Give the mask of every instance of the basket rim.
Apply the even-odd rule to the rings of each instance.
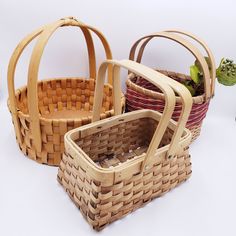
[[[45,82],[49,82],[59,80],[82,80],[80,81],[93,80],[96,84],[96,80],[94,78],[78,77],[57,77],[53,78],[47,78],[43,80],[40,80],[36,83],[39,84]],[[82,117],[78,118],[69,119],[65,118],[57,118],[55,119],[51,118],[47,118],[43,117],[40,113],[40,120],[43,121],[48,121],[52,122],[53,120],[66,121],[80,121]],[[23,118],[28,119],[30,118],[29,113],[24,113],[17,107],[17,115]],[[24,85],[15,90],[15,97],[19,95],[22,91],[27,89],[27,85]],[[122,92],[121,97],[121,105],[125,105],[125,96]],[[11,113],[10,104],[10,100],[8,96],[7,102],[8,108]],[[105,112],[100,114],[103,115],[114,111],[114,109],[112,109]],[[109,88],[113,89],[113,88],[109,83],[105,83],[104,86],[108,86]],[[92,116],[91,116],[87,116],[85,117],[92,118]]]
[[[135,74],[133,73],[129,73],[131,74],[128,74],[126,82],[127,88],[129,87],[137,92],[139,92],[143,94],[147,95],[155,99],[158,98],[164,100],[164,96],[163,93],[150,90],[151,89],[144,88],[134,83],[132,80],[135,76]],[[201,104],[207,102],[206,100],[205,102],[205,93],[201,94],[203,95],[196,96],[192,96],[193,102],[195,104]],[[176,102],[181,103],[181,98],[178,96],[176,96]],[[162,71],[167,71],[171,73],[174,71],[164,70],[159,70]],[[189,76],[182,73],[177,73],[184,76]],[[153,70],[157,71],[160,69],[155,69]],[[174,73],[176,73],[175,71]]]
[[[98,166],[74,141],[74,139],[88,135],[90,129],[94,130],[102,125],[106,126],[101,129],[99,128],[98,132],[106,129],[115,125],[119,124],[119,122],[126,122],[137,119],[142,118],[151,118],[159,121],[162,115],[160,112],[147,109],[142,109],[144,110],[139,110],[122,114],[108,118],[76,128],[67,132],[64,137],[65,147],[66,153],[70,154],[74,160],[80,164],[80,166],[90,172],[91,176],[96,176],[96,179],[107,182],[112,180],[113,181],[117,180],[117,178],[121,180],[127,173],[123,175],[120,173],[126,172],[130,169],[136,168],[140,169],[139,165],[140,166],[146,155],[146,153],[144,153],[115,167],[105,168]],[[182,137],[180,138],[179,145],[182,148],[188,146],[191,140],[192,135],[189,129],[185,128]],[[163,146],[157,149],[154,158],[152,158],[152,162],[155,162],[156,156],[162,156],[161,159],[166,157],[163,156],[169,148],[170,144]],[[177,122],[171,119],[167,127],[174,131],[177,125]],[[128,120],[124,121],[125,117]],[[109,126],[110,122],[113,124]]]

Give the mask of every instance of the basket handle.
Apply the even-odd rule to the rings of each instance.
[[[172,139],[170,145],[167,155],[169,158],[174,156],[179,147],[179,141],[182,135],[191,110],[192,104],[192,98],[190,93],[184,86],[168,77],[145,66],[129,60],[116,61],[114,60],[107,60],[101,64],[98,73],[97,83],[96,83],[93,112],[93,122],[100,120],[100,113],[102,105],[102,97],[101,95],[103,90],[105,79],[105,74],[108,66],[113,64],[113,83],[114,91],[113,95],[115,116],[121,113],[120,95],[121,95],[120,70],[121,67],[125,68],[130,71],[146,79],[162,90],[165,96],[165,107],[162,115],[158,125],[152,139],[145,158],[142,164],[141,168],[147,168],[150,159],[151,159],[160,143],[165,132],[167,128],[173,112],[175,104],[175,95],[173,90],[179,94],[182,101],[182,109],[178,123]]]
[[[198,60],[202,68],[203,72],[204,81],[205,99],[207,102],[211,97],[210,78],[209,69],[207,63],[205,59],[201,53],[194,45],[187,41],[183,38],[173,33],[163,32],[158,32],[160,33],[156,33],[149,35],[145,36],[136,41],[133,45],[130,51],[129,59],[134,61],[135,51],[138,45],[142,40],[156,37],[160,37],[164,38],[169,39],[178,43],[185,47],[187,50],[191,52],[194,57]],[[139,56],[136,61],[141,63],[141,60],[144,48],[143,48]]]
[[[175,29],[168,29],[170,30],[166,30],[163,32],[176,33],[187,36],[191,38],[197,42],[203,47],[206,52],[209,59],[211,68],[212,68],[210,72],[211,82],[211,94],[212,98],[214,95],[215,85],[216,73],[216,69],[215,60],[212,52],[205,42],[201,39],[199,38],[195,35],[189,32],[179,30]],[[152,36],[144,41],[139,50],[139,52],[137,58],[137,62],[140,62],[144,51],[145,47],[152,38]]]
[[[20,57],[26,46],[44,30],[44,27],[42,27],[37,30],[36,30],[24,38],[18,45],[14,51],[11,57],[8,67],[8,87],[9,101],[10,109],[14,126],[15,127],[16,137],[19,143],[22,144],[22,136],[20,128],[20,122],[18,118],[17,113],[18,109],[17,108],[17,104],[15,96],[15,86],[14,81],[16,66]]]
[[[8,89],[9,93],[10,109],[12,114],[14,126],[15,126],[16,136],[19,143],[22,143],[22,137],[20,129],[20,123],[17,114],[17,106],[15,96],[14,76],[17,63],[23,51],[28,44],[35,38],[40,35],[41,39],[43,34],[44,36],[46,30],[49,34],[50,29],[52,34],[58,27],[70,25],[80,27],[85,37],[88,49],[89,61],[90,77],[96,78],[96,66],[95,53],[94,46],[90,30],[94,32],[100,39],[103,45],[108,59],[112,58],[112,54],[108,43],[103,35],[96,29],[90,26],[88,26],[72,17],[68,17],[60,20],[53,23],[40,28],[29,35],[22,40],[17,47],[14,52],[10,60],[8,70]],[[41,151],[41,138],[39,122],[39,112],[37,106],[37,113],[29,109],[29,114],[32,120],[33,126],[33,135],[37,151]],[[40,53],[37,49],[37,45],[40,44],[40,39],[39,39],[34,49],[31,59],[30,67],[39,68],[39,62],[36,54],[36,62],[34,59],[35,54]],[[29,107],[35,106],[34,104],[38,104],[37,95],[37,81],[32,82],[36,88],[34,90],[36,98],[36,102],[33,102],[29,97]],[[112,74],[111,76],[111,70],[109,70],[108,75],[109,83],[111,83]],[[31,79],[29,75],[28,78],[28,88],[31,81],[29,81]],[[41,44],[42,49],[41,54],[45,46]],[[32,66],[32,63],[37,63],[37,65]],[[32,77],[37,79],[37,74],[36,77]]]
[[[34,142],[36,150],[40,152],[42,148],[42,143],[40,127],[40,117],[38,107],[34,104],[38,104],[37,85],[39,65],[45,47],[49,39],[56,29],[63,26],[77,26],[82,28],[86,28],[94,32],[98,36],[102,43],[104,47],[106,54],[107,59],[111,59],[112,57],[111,51],[108,43],[104,36],[96,29],[92,27],[79,22],[73,18],[66,18],[49,26],[43,31],[38,40],[33,50],[30,61],[28,73],[28,85],[27,83],[28,91],[28,102],[29,114],[32,124],[32,135],[34,138]],[[111,82],[112,76],[112,71],[109,67],[108,78],[109,82]]]
[[[176,33],[181,34],[187,36],[191,38],[197,42],[203,47],[206,52],[210,62],[211,70],[211,94],[213,98],[215,91],[216,69],[216,66],[214,57],[212,52],[205,42],[206,41],[204,41],[195,35],[189,32],[175,29],[167,29],[169,30],[165,30],[165,32]]]
[[[25,37],[18,45],[14,51],[11,57],[8,68],[8,86],[9,100],[10,110],[12,114],[12,117],[15,129],[17,139],[20,144],[22,144],[22,137],[20,129],[20,123],[17,114],[17,105],[15,95],[15,86],[14,82],[15,72],[18,61],[24,50],[27,46],[29,44],[45,30],[49,25],[44,25],[46,26],[41,27]],[[92,76],[96,76],[96,71],[95,52],[92,37],[89,30],[81,26],[81,30],[84,35],[86,42],[88,50],[89,61],[89,65],[90,77]]]

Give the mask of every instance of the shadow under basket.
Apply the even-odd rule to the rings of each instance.
[[[46,80],[38,82],[38,92],[40,125],[42,144],[42,148],[41,152],[37,152],[32,134],[32,124],[28,109],[28,104],[27,87],[16,90],[17,115],[19,122],[22,139],[22,143],[18,143],[23,153],[39,163],[43,163],[51,165],[59,165],[64,149],[64,134],[68,131],[86,124],[91,123],[92,119],[92,110],[93,106],[95,81],[94,79],[76,78],[59,78],[57,79]],[[108,83],[104,87],[103,104],[101,118],[102,119],[109,117],[113,115],[112,88]],[[8,100],[9,111],[10,109],[10,105]]]
[[[130,74],[126,83],[127,84],[126,99],[126,111],[133,111],[141,109],[151,109],[162,113],[164,109],[165,105],[165,101],[164,97],[162,93],[158,88],[148,81],[141,77],[133,74]],[[202,87],[196,96],[192,97],[193,101],[192,109],[189,116],[186,126],[192,133],[192,143],[200,135],[202,123],[205,117],[208,110],[210,100],[206,102],[204,99],[204,87]],[[163,70],[156,70],[159,72],[179,82],[191,80],[190,76],[179,73]],[[178,121],[182,108],[182,104],[177,96],[177,103],[174,111],[172,117],[175,121]]]
[[[185,129],[178,145],[180,147],[177,155],[169,159],[166,156],[176,125],[175,121],[171,120],[159,146],[150,161],[149,168],[140,168],[145,157],[154,133],[159,121],[161,114],[148,110],[142,110],[124,114],[78,128],[69,132],[65,136],[65,153],[60,164],[58,175],[58,180],[63,186],[73,201],[78,207],[83,215],[95,230],[101,230],[108,224],[123,217],[147,203],[151,200],[162,195],[178,185],[190,177],[191,173],[191,166],[188,148],[191,138],[191,134],[189,130]]]

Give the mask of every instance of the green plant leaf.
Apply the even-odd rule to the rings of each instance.
[[[195,84],[200,84],[201,80],[200,79],[200,75],[199,77],[200,72],[197,66],[196,65],[192,65],[191,67],[190,65],[190,75]]]
[[[190,92],[192,96],[195,96],[196,91],[195,90],[191,85],[185,85],[185,86]]]
[[[180,82],[189,90],[192,96],[193,96],[197,93],[196,92],[192,84],[190,83],[193,81],[189,80],[184,81]]]

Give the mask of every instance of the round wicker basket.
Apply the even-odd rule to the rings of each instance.
[[[98,30],[79,21],[72,17],[68,17],[47,25],[35,31],[22,40],[15,50],[10,61],[8,71],[8,85],[9,95],[8,106],[11,113],[16,135],[17,141],[22,152],[30,158],[40,163],[59,166],[64,149],[64,134],[70,130],[92,122],[92,111],[94,99],[94,94],[96,74],[96,66],[95,53],[93,41],[90,31],[94,32],[100,39],[105,49],[107,59],[112,59],[112,53],[106,39]],[[79,27],[82,31],[86,40],[88,50],[90,74],[89,78],[80,77],[66,78],[53,78],[46,80],[38,81],[38,73],[40,61],[43,51],[50,37],[56,29],[64,26],[74,26]],[[15,70],[18,60],[26,46],[38,35],[38,39],[32,53],[28,74],[28,84],[22,88],[15,90],[14,81]],[[102,119],[113,115],[113,105],[111,79],[112,81],[112,70],[108,71],[108,83],[104,87],[103,101],[102,105],[101,114]],[[121,93],[121,101],[123,107],[124,105],[124,97]]]

